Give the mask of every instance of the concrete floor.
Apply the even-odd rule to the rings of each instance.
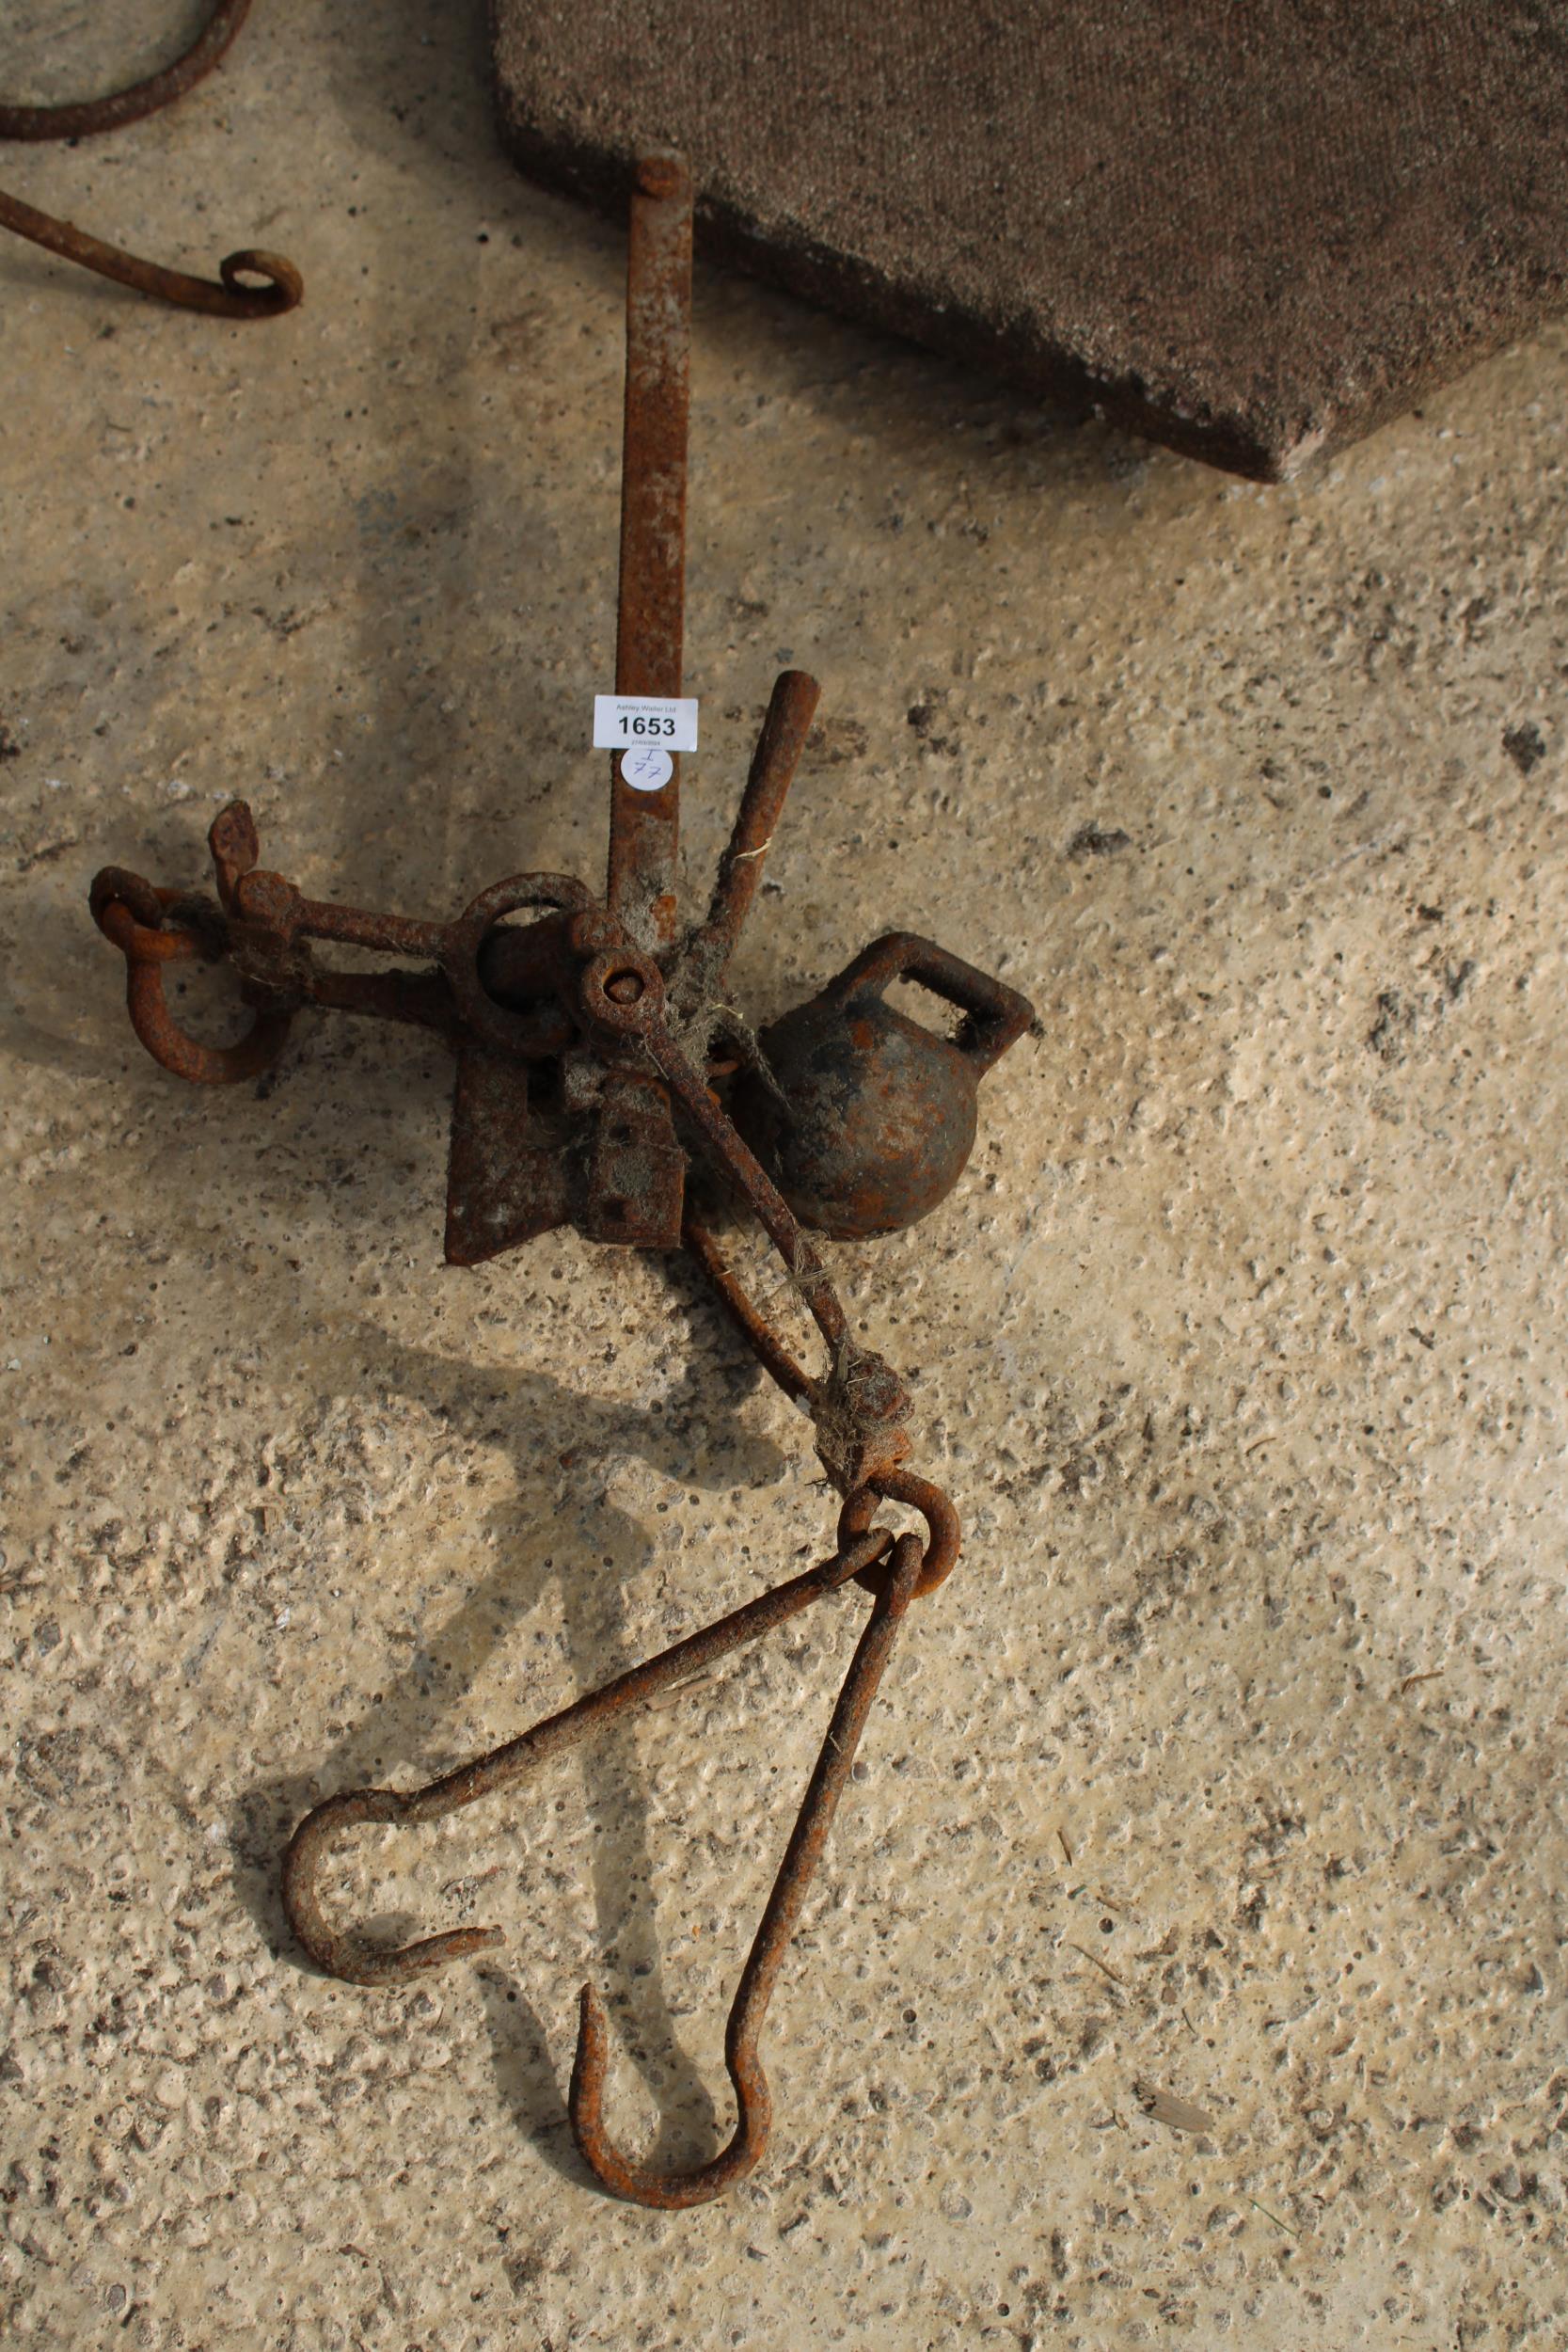
[[[565,2346],[1560,2346],[1568,2343],[1563,1931],[1563,912],[1568,894],[1567,331],[1555,329],[1290,489],[1251,489],[728,279],[698,275],[688,677],[705,715],[687,792],[691,903],[704,894],[775,669],[820,675],[825,712],[735,979],[737,1002],[766,1017],[892,924],[921,928],[1033,994],[1046,1031],[989,1080],[971,1173],[916,1236],[832,1254],[863,1330],[918,1377],[918,1457],[957,1492],[967,1556],[897,1655],[764,2041],[779,2110],[771,2159],[727,2204],[664,2218],[610,2202],[586,2184],[562,2118],[578,1984],[591,1974],[612,2004],[618,2130],[691,2162],[729,2131],[722,2013],[863,1607],[832,1603],[695,1695],[548,1773],[530,1800],[345,1855],[344,1898],[389,1920],[498,1919],[506,1949],[394,1994],[309,1974],[281,1926],[276,1866],[297,1812],[335,1787],[424,1777],[821,1553],[832,1517],[796,1416],[747,1366],[687,1272],[559,1238],[468,1276],[439,1260],[448,1070],[416,1036],[305,1022],[277,1081],[214,1095],[167,1079],[136,1048],[84,890],[101,861],[197,882],[214,806],[245,792],[272,861],[311,891],[444,916],[518,866],[599,871],[606,813],[589,697],[610,681],[618,463],[621,235],[518,182],[493,154],[474,9],[266,0],[220,78],[171,115],[99,145],[8,154],[8,185],[173,262],[269,244],[305,270],[304,310],[239,328],[180,317],[8,246],[4,834],[4,1422],[10,1911],[6,1950],[4,2288],[11,2343],[416,2352]],[[0,37],[0,87],[74,95],[156,54],[145,8],[22,1]]]

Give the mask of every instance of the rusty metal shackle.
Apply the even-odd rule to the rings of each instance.
[[[199,932],[166,922],[167,912],[178,911],[181,894],[154,887],[124,869],[105,868],[95,878],[90,898],[91,911],[100,930],[126,958],[128,1015],[138,1041],[165,1070],[198,1084],[230,1085],[263,1073],[277,1058],[289,1035],[291,1013],[268,1008],[254,1009],[248,1030],[230,1046],[210,1046],[189,1036],[175,1020],[165,996],[164,966],[206,959]]]

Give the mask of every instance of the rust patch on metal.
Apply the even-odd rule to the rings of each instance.
[[[660,154],[640,162],[630,211],[619,586],[615,689],[618,693],[678,697],[682,687],[692,235],[692,184],[683,159]],[[618,755],[611,754],[609,906],[637,943],[656,951],[671,947],[675,939],[680,766],[675,755],[670,781],[657,792],[636,791],[621,778]]]

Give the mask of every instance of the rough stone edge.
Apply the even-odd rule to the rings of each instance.
[[[1287,483],[1325,454],[1352,446],[1529,331],[1541,313],[1519,314],[1505,300],[1490,331],[1479,333],[1454,366],[1435,353],[1426,366],[1392,384],[1348,421],[1307,415],[1291,434],[1270,434],[1265,421],[1243,410],[1180,409],[1173,400],[1149,396],[1137,375],[1111,379],[1097,375],[1072,352],[975,310],[936,303],[923,287],[884,278],[865,263],[801,236],[792,242],[767,236],[738,206],[698,191],[696,240],[702,256],[784,289],[855,324],[872,327],[991,374],[1032,397],[1067,406],[1101,409],[1116,423],[1198,461],[1262,484]],[[501,146],[522,174],[551,191],[567,193],[611,218],[624,219],[632,189],[634,151],[586,140],[563,126],[553,131],[518,119],[500,82],[492,53],[492,86]]]

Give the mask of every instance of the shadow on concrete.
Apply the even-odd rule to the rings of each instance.
[[[231,1828],[237,1886],[275,1955],[310,1971],[288,1931],[277,1884],[282,1849],[300,1816],[328,1793],[363,1785],[416,1786],[466,1759],[442,1733],[483,1669],[554,1583],[559,1589],[568,1672],[521,1677],[516,1721],[503,1731],[508,1739],[640,1659],[627,1643],[622,1595],[655,1557],[649,1535],[596,1483],[610,1459],[633,1455],[684,1485],[712,1491],[773,1483],[784,1464],[773,1443],[741,1428],[735,1408],[763,1375],[736,1348],[732,1370],[716,1377],[710,1350],[657,1408],[604,1403],[572,1392],[542,1372],[468,1366],[360,1324],[355,1352],[373,1385],[417,1400],[460,1438],[492,1442],[517,1434],[516,1489],[482,1532],[477,1555],[498,1564],[412,1656],[400,1645],[372,1708],[337,1737],[315,1771],[255,1783],[239,1801]],[[683,2164],[718,2128],[712,2099],[686,2055],[663,1977],[656,1929],[646,1795],[632,1726],[610,1727],[546,1776],[578,1770],[594,1831],[592,1888],[598,1928],[595,1976],[633,1989],[622,2046],[644,2078],[662,2117],[653,2162]],[[550,2036],[503,1964],[480,1967],[499,2082],[522,2131],[569,2177],[588,2177],[561,2136],[566,2123],[558,2084],[576,2038],[575,1983],[559,1987]],[[499,1840],[515,1843],[534,1798],[527,1782],[497,1801],[490,1814]],[[712,1310],[690,1269],[673,1261],[672,1307],[677,1326]],[[364,1922],[370,1940],[395,1942],[441,1925],[434,1908],[427,1917],[387,1916]],[[560,1507],[561,1463],[569,1455],[573,1507]],[[354,1997],[385,2002],[388,1994],[367,1991]],[[693,1596],[693,1628],[706,1612]]]
[[[440,276],[412,276],[404,212],[370,206],[357,226],[367,291],[365,402],[356,424],[366,449],[365,485],[339,530],[335,559],[356,613],[356,668],[372,699],[333,742],[331,771],[344,895],[451,915],[496,875],[550,864],[535,853],[533,809],[559,793],[561,757],[544,717],[543,662],[517,635],[512,610],[540,574],[575,578],[582,560],[560,545],[549,503],[526,478],[525,451],[484,413],[496,390],[482,272],[510,271],[524,310],[532,293],[527,244],[543,220],[601,246],[608,331],[618,331],[622,241],[522,181],[501,156],[493,119],[485,0],[388,0],[368,16],[346,18],[334,41],[339,66],[323,96],[324,114],[341,119],[351,149],[375,155],[395,172],[409,205],[444,230]],[[499,721],[504,757],[469,747],[468,707],[482,698]],[[445,434],[435,441],[426,430],[420,369],[438,366]],[[571,352],[554,355],[563,394],[571,390]],[[613,595],[614,542],[607,534],[602,565]],[[526,383],[519,405],[531,416],[539,395]]]

